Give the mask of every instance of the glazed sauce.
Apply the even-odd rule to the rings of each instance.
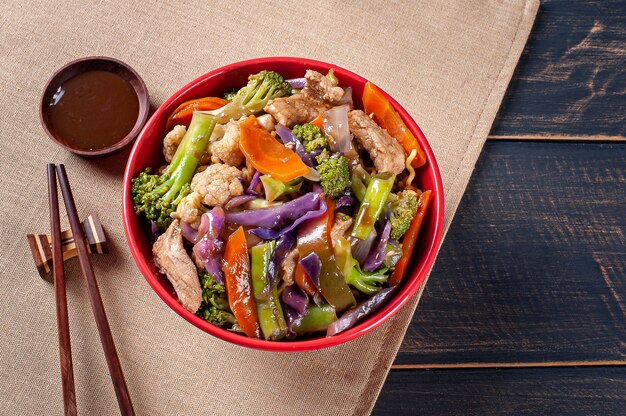
[[[133,128],[137,120],[139,109],[139,102],[134,89],[129,82],[114,73],[95,70],[79,74],[65,82],[55,93],[50,104],[51,108],[50,115],[52,126],[58,138],[70,146],[84,150],[98,150],[112,145],[124,138]]]

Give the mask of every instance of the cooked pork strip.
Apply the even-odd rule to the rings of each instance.
[[[155,257],[155,262],[161,272],[166,275],[173,287],[178,297],[179,301],[185,309],[193,313],[197,311],[202,301],[202,292],[196,268],[187,253],[183,245],[183,240],[179,225],[179,220],[174,220],[165,232],[157,240],[153,246],[152,250]]]

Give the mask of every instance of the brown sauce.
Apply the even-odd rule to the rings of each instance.
[[[56,92],[50,104],[51,108],[50,115],[52,126],[58,138],[70,146],[84,150],[95,150],[104,148],[114,144],[126,136],[133,128],[137,120],[139,109],[139,103],[135,91],[128,81],[111,72],[103,71],[88,71],[77,75],[64,83]]]

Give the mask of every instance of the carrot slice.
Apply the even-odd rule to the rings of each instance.
[[[208,111],[220,108],[228,103],[228,101],[218,97],[206,97],[202,98],[185,101],[175,109],[169,117],[166,124],[166,132],[169,132],[175,125],[185,125],[185,128],[189,126],[194,111]]]
[[[309,123],[315,126],[316,126],[322,130],[323,133],[324,131],[324,125],[323,120],[323,118],[324,120],[323,113],[317,117]]]
[[[241,329],[247,336],[257,338],[261,337],[260,327],[258,322],[257,311],[252,291],[251,283],[250,264],[244,228],[240,226],[228,239],[225,247],[223,264],[222,269],[224,273],[227,294],[229,305]]]
[[[410,154],[413,149],[417,149],[417,153],[412,163],[412,167],[420,167],[426,163],[426,155],[415,137],[407,127],[399,115],[393,108],[391,104],[379,89],[375,85],[368,81],[365,86],[362,99],[366,114],[373,114],[374,121],[383,128],[402,145],[406,153]]]
[[[402,244],[403,254],[398,262],[392,275],[389,280],[389,286],[396,286],[401,282],[409,265],[410,259],[412,255],[430,200],[431,190],[429,190],[422,193],[419,199],[419,203],[417,212],[403,238]]]
[[[264,174],[267,174],[280,181],[287,182],[308,173],[309,169],[295,152],[289,149],[275,139],[268,131],[261,127],[255,116],[251,116],[240,124],[240,141],[239,145],[242,152],[250,164],[257,170]]]

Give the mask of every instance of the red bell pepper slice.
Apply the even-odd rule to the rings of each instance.
[[[260,338],[261,334],[251,283],[250,263],[245,233],[241,225],[228,239],[225,248],[222,269],[224,273],[227,294],[229,305],[242,331],[249,337]]]

